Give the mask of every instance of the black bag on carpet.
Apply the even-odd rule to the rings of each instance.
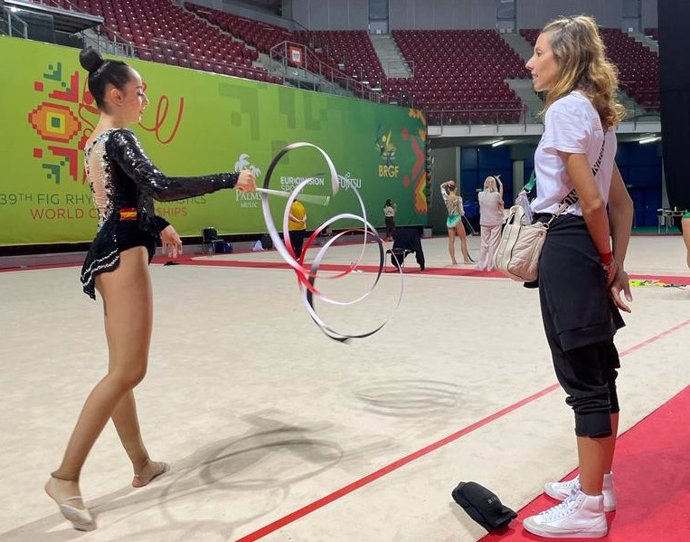
[[[460,482],[458,486],[452,491],[452,496],[455,502],[461,506],[470,517],[485,528],[489,532],[505,527],[517,516],[516,512],[503,505],[498,497],[492,492],[486,488],[475,482]]]

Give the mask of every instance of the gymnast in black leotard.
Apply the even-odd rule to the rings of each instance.
[[[57,503],[62,514],[79,530],[93,530],[96,526],[80,495],[79,476],[87,456],[108,420],[112,418],[121,441],[132,463],[134,474],[132,486],[141,488],[168,470],[168,464],[151,460],[141,438],[133,390],[146,373],[152,324],[152,291],[148,267],[159,236],[165,250],[174,258],[182,250],[181,239],[172,226],[154,214],[153,200],[172,201],[230,188],[248,192],[255,190],[255,177],[249,172],[216,174],[200,177],[165,177],[145,155],[134,133],[125,127],[139,121],[148,102],[140,75],[123,61],[104,60],[92,48],[80,53],[81,64],[89,73],[89,89],[100,110],[100,118],[85,148],[86,171],[99,217],[98,231],[87,255],[81,276],[85,292],[94,298],[97,290],[103,300],[105,324],[109,353],[108,373],[95,386],[86,401],[68,444],[62,462],[45,485],[45,490]]]

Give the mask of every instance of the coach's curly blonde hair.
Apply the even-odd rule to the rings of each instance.
[[[559,75],[556,83],[547,93],[544,111],[557,100],[575,90],[580,90],[589,97],[598,113],[604,126],[608,128],[620,122],[625,117],[625,108],[615,99],[618,88],[618,69],[605,57],[605,46],[600,36],[596,22],[592,17],[581,15],[579,16],[559,18],[549,23],[543,28],[542,33],[546,34],[559,68]]]

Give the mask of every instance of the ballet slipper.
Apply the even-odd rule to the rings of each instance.
[[[91,531],[96,529],[96,524],[88,509],[86,508],[81,509],[67,504],[69,501],[80,500],[84,501],[80,495],[76,495],[62,500],[58,504],[60,511],[65,518],[66,519],[71,522],[74,529],[82,531]]]
[[[83,499],[81,495],[76,495],[59,500],[50,493],[49,484],[46,484],[46,492],[58,505],[60,511],[65,519],[71,522],[74,529],[82,531],[91,531],[96,529],[96,524],[87,507],[79,508],[66,503],[77,500],[81,500],[83,505]]]
[[[161,469],[156,473],[152,475],[140,474],[134,474],[134,478],[132,482],[132,487],[137,488],[144,487],[160,476],[164,474],[170,470],[170,464],[163,462],[157,462],[156,464],[161,466]]]

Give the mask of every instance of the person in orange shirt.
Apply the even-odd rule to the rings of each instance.
[[[295,253],[295,257],[299,259],[302,253],[303,243],[306,232],[307,217],[305,207],[299,200],[295,199],[291,206],[289,214],[289,221],[288,226],[290,241]]]

